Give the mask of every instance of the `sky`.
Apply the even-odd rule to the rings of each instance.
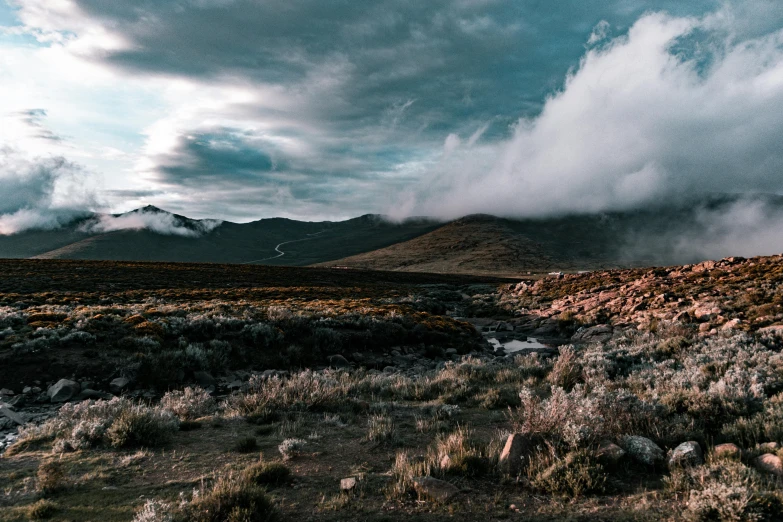
[[[242,222],[274,216],[311,220],[348,218],[367,213],[383,213],[399,219],[413,214],[449,218],[479,212],[509,216],[534,216],[623,209],[710,192],[783,192],[783,3],[778,0],[559,0],[365,0],[0,0],[0,234],[36,227],[55,227],[83,211],[122,212],[150,204],[195,218],[213,218]]]

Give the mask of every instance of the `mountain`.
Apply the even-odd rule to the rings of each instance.
[[[414,218],[395,223],[375,214],[337,222],[306,222],[276,217],[242,224],[212,220],[196,220],[149,206],[120,215],[90,214],[56,230],[32,230],[0,238],[0,258],[75,259],[186,262],[243,263],[296,266],[319,266],[416,272],[517,276],[533,272],[591,270],[607,268],[682,264],[735,255],[759,255],[783,252],[783,197],[766,195],[749,197],[717,195],[683,203],[669,203],[628,211],[523,219],[502,218],[488,215],[474,215],[443,223],[429,218]]]
[[[303,266],[377,249],[408,240],[437,228],[441,224],[427,219],[412,219],[393,224],[379,216],[368,215],[340,222],[305,222],[281,218],[271,218],[243,224],[210,220],[194,220],[152,207],[146,207],[128,213],[108,216],[97,214],[77,220],[65,227],[50,231],[32,230],[8,236],[0,236],[0,258],[79,259],[104,260],[239,263],[256,263],[278,265]]]

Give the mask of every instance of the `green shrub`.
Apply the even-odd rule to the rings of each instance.
[[[28,506],[25,510],[27,517],[31,520],[43,520],[51,518],[59,510],[59,506],[55,503],[45,499],[41,499],[36,502]]]
[[[249,453],[257,450],[258,446],[257,441],[255,437],[243,437],[236,441],[234,445],[234,450],[240,453]]]
[[[251,465],[243,471],[243,478],[253,484],[259,485],[280,486],[286,483],[291,476],[291,472],[288,467],[280,463],[257,462]]]
[[[49,494],[54,492],[63,488],[65,484],[65,471],[61,462],[57,461],[44,461],[39,466],[37,473],[36,489],[45,494]]]
[[[202,491],[195,495],[192,501],[183,507],[180,514],[174,519],[178,522],[254,522],[259,521],[272,522],[278,519],[278,513],[263,488],[239,477],[232,475],[219,478],[212,487]]]
[[[178,422],[172,415],[167,412],[141,405],[131,405],[122,411],[107,430],[106,435],[111,446],[115,448],[132,447],[151,447],[165,445],[172,439],[173,435],[178,429]]]

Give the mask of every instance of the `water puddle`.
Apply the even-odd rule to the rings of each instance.
[[[511,354],[522,351],[531,351],[543,349],[551,349],[552,347],[541,343],[535,338],[530,337],[525,341],[515,340],[517,339],[502,342],[495,338],[487,338],[488,342],[497,350],[502,348],[507,354]]]

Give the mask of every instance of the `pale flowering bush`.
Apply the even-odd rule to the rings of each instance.
[[[138,404],[128,399],[116,397],[108,401],[101,400],[95,401],[90,400],[77,403],[67,403],[59,410],[58,415],[41,425],[20,430],[19,444],[34,440],[54,440],[54,452],[62,452],[86,449],[98,445],[106,445],[114,447],[143,446],[157,446],[167,443],[179,427],[178,421],[172,413],[161,408]]]
[[[301,454],[307,444],[305,440],[294,438],[287,438],[277,447],[284,460],[289,460]]]
[[[187,387],[181,391],[175,391],[167,392],[161,399],[160,406],[164,409],[171,412],[181,420],[190,420],[209,415],[213,413],[217,410],[217,405],[215,400],[207,391],[200,387],[197,386],[193,387]]]

